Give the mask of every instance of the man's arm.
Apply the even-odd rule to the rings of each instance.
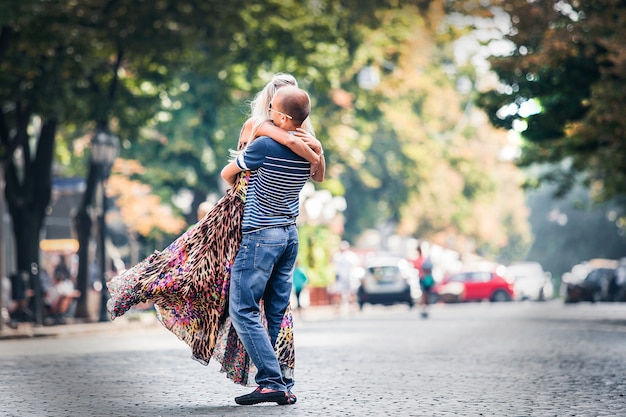
[[[311,177],[314,181],[318,182],[322,182],[324,180],[325,172],[325,162],[323,154],[323,149],[320,141],[312,135],[307,131],[301,128],[297,128],[294,132],[294,135],[302,140],[309,148],[313,150],[319,159],[318,163],[314,164],[311,164]]]
[[[300,132],[296,131],[295,136],[286,131],[281,128],[276,126],[269,121],[268,121],[260,125],[256,133],[256,136],[267,136],[271,138],[275,141],[289,148],[295,153],[309,161],[316,170],[319,163],[320,163],[319,152],[316,151],[316,147],[321,149],[321,143],[313,136],[304,130],[299,128]],[[298,139],[300,136],[303,140]]]

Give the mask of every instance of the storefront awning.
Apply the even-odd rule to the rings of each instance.
[[[69,252],[74,253],[78,251],[79,245],[78,240],[74,239],[44,239],[40,241],[40,249],[45,252]]]

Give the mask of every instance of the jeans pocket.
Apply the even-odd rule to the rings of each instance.
[[[275,265],[277,260],[281,255],[286,245],[277,243],[256,243],[255,247],[254,262],[254,268],[268,273],[272,271]]]

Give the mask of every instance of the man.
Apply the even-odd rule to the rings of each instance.
[[[259,388],[249,394],[234,399],[240,405],[251,405],[266,402],[275,402],[279,404],[294,404],[297,398],[291,392],[292,380],[284,381],[274,347],[285,311],[288,305],[292,288],[292,274],[298,251],[298,234],[295,223],[299,212],[299,193],[310,176],[310,164],[287,148],[268,137],[259,137],[249,144],[244,152],[222,170],[222,177],[231,185],[241,171],[251,171],[242,225],[243,238],[232,268],[229,301],[229,315],[240,339],[258,371],[255,378]],[[310,113],[310,99],[306,92],[296,87],[284,86],[277,91],[270,104],[270,115],[275,125],[289,131],[297,130]],[[317,181],[323,181],[325,165],[322,157],[320,167],[312,178]],[[267,332],[261,321],[259,304],[263,299],[267,325]]]

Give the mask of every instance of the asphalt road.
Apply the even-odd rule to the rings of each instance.
[[[59,336],[0,341],[0,416],[320,416],[626,416],[626,304],[583,304],[566,306],[557,301],[546,303],[489,303],[434,306],[429,319],[420,319],[417,311],[405,307],[366,307],[364,311],[341,312],[310,310],[296,321],[297,366],[295,391],[299,402],[291,406],[264,405],[239,407],[232,399],[252,389],[231,384],[213,363],[206,367],[190,359],[189,349],[165,329],[154,323],[130,327],[115,323],[97,331],[67,332]]]

